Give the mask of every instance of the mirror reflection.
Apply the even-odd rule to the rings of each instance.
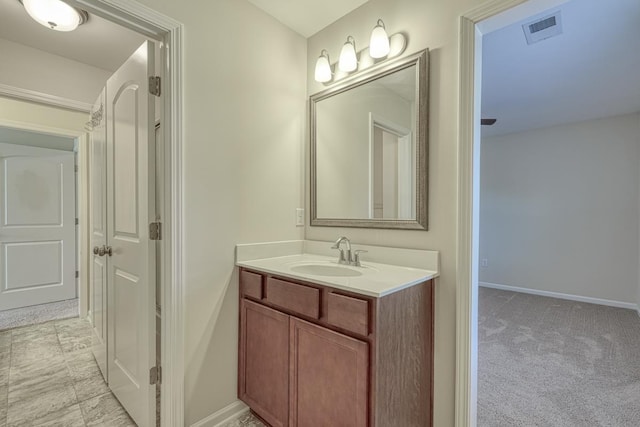
[[[419,171],[419,162],[426,168],[426,124],[421,129],[420,117],[426,117],[426,81],[421,88],[420,66],[425,67],[426,53],[407,59],[400,65],[335,91],[329,90],[312,97],[312,136],[312,225],[356,226],[426,229],[426,170]]]

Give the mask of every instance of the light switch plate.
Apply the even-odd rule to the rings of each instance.
[[[296,226],[303,226],[304,224],[304,209],[302,208],[296,208]]]

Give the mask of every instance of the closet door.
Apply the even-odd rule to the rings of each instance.
[[[0,310],[5,310],[76,298],[76,254],[74,154],[70,152],[1,142],[0,147]]]
[[[150,240],[149,225],[155,218],[155,204],[154,99],[148,92],[148,77],[153,75],[154,44],[146,41],[108,80],[106,88],[107,103],[107,251],[108,339],[107,343],[109,387],[139,427],[155,425],[155,386],[150,385],[150,370],[155,364],[155,242]]]
[[[90,273],[90,292],[91,322],[93,327],[92,350],[104,378],[108,380],[107,363],[107,260],[104,251],[106,244],[106,183],[106,139],[105,90],[103,90],[92,109],[91,121],[92,125],[90,151],[90,193],[91,245],[93,249]]]

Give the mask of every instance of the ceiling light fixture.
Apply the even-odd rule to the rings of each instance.
[[[75,30],[80,25],[87,21],[88,17],[88,12],[75,8],[60,0],[20,0],[28,14],[37,22],[44,26],[53,30],[66,32]]]
[[[339,69],[344,72],[351,72],[357,69],[357,59],[355,45],[355,40],[352,36],[348,36],[346,41],[342,48],[339,59]]]
[[[332,72],[328,53],[324,48],[321,52],[321,54],[317,60],[315,68],[315,80],[322,83],[329,82],[332,78]]]
[[[377,59],[382,58],[388,55],[390,51],[390,47],[389,38],[386,31],[384,23],[382,19],[378,19],[377,24],[372,31],[370,39],[369,50],[369,54],[372,58]]]

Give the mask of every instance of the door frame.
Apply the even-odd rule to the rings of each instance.
[[[184,294],[183,260],[182,197],[183,169],[182,165],[183,127],[182,123],[183,111],[183,24],[142,4],[129,0],[67,0],[69,4],[80,8],[160,42],[169,47],[160,72],[163,78],[162,108],[164,164],[163,190],[164,198],[161,215],[163,219],[161,280],[163,292],[163,302],[161,324],[162,331],[161,350],[162,371],[161,398],[161,426],[184,426]]]
[[[184,24],[132,0],[65,0],[71,5],[85,10],[169,46],[167,58],[163,63],[162,121],[165,125],[163,130],[164,174],[162,183],[164,198],[161,215],[163,219],[162,244],[163,248],[161,277],[163,302],[161,324],[162,331],[161,350],[162,371],[161,400],[161,426],[184,426],[184,322],[183,235],[182,223],[183,143],[183,38]],[[0,95],[79,111],[90,112],[91,104],[6,85],[0,83]],[[67,136],[79,137],[75,131],[34,126],[30,129]],[[0,120],[0,125],[26,129],[29,124]]]
[[[415,204],[415,197],[412,196],[414,188],[411,177],[415,175],[413,165],[411,161],[411,155],[413,147],[413,135],[411,130],[405,127],[372,112],[369,112],[369,142],[368,147],[369,153],[369,217],[374,218],[374,168],[374,160],[375,128],[377,127],[398,137],[398,158],[397,162],[399,174],[404,173],[404,179],[398,179],[398,193],[401,193],[400,188],[405,192],[409,193],[408,197],[403,198],[409,203],[405,202],[403,207],[398,204],[398,212],[403,211],[411,212]],[[401,168],[409,164],[409,168]],[[409,218],[405,214],[403,218]],[[402,141],[407,141],[403,145]]]
[[[480,121],[481,117],[482,45],[483,34],[521,20],[543,10],[555,7],[568,0],[490,0],[460,16],[459,23],[459,78],[457,186],[458,194],[456,271],[457,279],[456,327],[455,427],[475,427],[477,423],[478,304],[479,215]]]

